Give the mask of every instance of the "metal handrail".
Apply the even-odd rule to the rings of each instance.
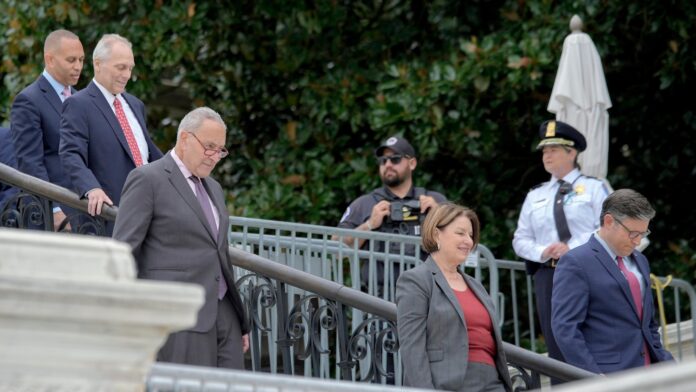
[[[229,252],[233,264],[244,269],[296,286],[324,297],[384,318],[391,321],[396,322],[396,305],[392,303],[351,288],[269,260],[249,253],[236,248],[230,247]],[[596,376],[596,374],[521,348],[503,341],[503,348],[510,362],[520,364],[531,370],[567,381],[577,380]]]
[[[274,262],[238,249],[230,247],[229,252],[234,265],[320,295],[324,297],[395,322],[396,318],[396,305],[337,283]],[[0,163],[0,180],[14,186],[84,212],[87,212],[87,202],[71,191],[59,186],[25,174],[9,166]],[[509,360],[533,371],[568,381],[577,380],[595,376],[595,374],[504,342],[503,348]],[[118,211],[116,207],[103,206],[101,216],[108,220],[115,220]],[[490,257],[489,262],[496,259]]]
[[[34,194],[60,203],[67,206],[86,213],[87,211],[88,201],[79,197],[75,192],[24,173],[7,165],[0,163],[0,179],[1,181]],[[118,212],[118,208],[104,204],[100,216],[106,220],[115,221]]]

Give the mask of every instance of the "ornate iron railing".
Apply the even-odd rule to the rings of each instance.
[[[392,303],[348,287],[231,247],[229,251],[234,266],[249,271],[237,280],[237,285],[245,300],[252,324],[250,361],[253,369],[289,374],[303,374],[317,377],[399,384],[401,379],[396,324],[396,306]],[[568,381],[590,377],[594,374],[507,343],[502,343],[509,362],[518,371],[512,375],[517,391],[539,388],[541,374]],[[83,213],[87,211],[87,202],[68,190],[21,173],[0,163],[0,180],[38,198],[43,218],[34,228],[51,229],[52,202],[57,202],[75,209]],[[360,309],[363,315],[357,328],[349,328],[350,308]],[[118,209],[106,207],[100,217],[106,220],[114,220]]]
[[[0,163],[0,181],[18,188],[20,192],[11,197],[4,206],[0,206],[0,226],[12,228],[70,232],[82,234],[105,235],[106,222],[115,220],[117,208],[104,205],[100,216],[92,217],[87,212],[87,200],[81,199],[72,191],[23,173],[11,167]],[[62,222],[53,222],[53,212],[56,202],[65,207],[66,217]]]

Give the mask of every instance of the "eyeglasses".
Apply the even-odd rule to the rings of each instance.
[[[633,231],[631,230],[627,227],[618,219],[614,218],[614,220],[620,224],[627,232],[630,239],[633,240],[640,238],[644,238],[648,236],[651,232],[650,230],[644,231],[646,232]]]
[[[204,145],[201,141],[195,134],[191,132],[186,132],[193,136],[199,143],[204,149],[204,155],[210,157],[214,156],[215,154],[219,154],[220,159],[224,158],[230,154],[227,149],[223,147],[217,147],[213,145],[209,144],[210,145]]]
[[[401,161],[404,158],[408,158],[407,156],[403,156],[399,154],[393,154],[395,155],[387,156],[381,156],[377,158],[377,160],[380,166],[385,165],[387,161],[389,161],[394,165],[398,165]]]

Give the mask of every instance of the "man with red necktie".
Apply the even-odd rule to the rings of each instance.
[[[554,275],[552,298],[552,329],[557,343],[567,363],[597,373],[609,373],[673,359],[672,355],[663,348],[658,330],[650,287],[650,270],[647,258],[635,249],[650,232],[648,226],[656,212],[645,197],[631,189],[620,189],[608,196],[603,203],[600,218],[601,228],[591,236],[588,242],[569,251],[560,259]]]
[[[100,40],[93,51],[94,78],[89,85],[66,101],[63,107],[60,135],[60,155],[64,171],[69,174],[75,191],[89,200],[88,209],[91,215],[100,215],[103,204],[118,205],[125,180],[131,170],[162,157],[162,153],[154,144],[147,131],[145,108],[143,102],[134,96],[125,92],[126,85],[130,79],[135,63],[131,44],[127,39],[116,34],[106,34]]]

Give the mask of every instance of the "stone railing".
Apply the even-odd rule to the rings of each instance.
[[[22,230],[0,229],[0,361],[0,391],[22,392],[37,391],[140,391],[144,389],[143,381],[150,370],[155,354],[169,333],[195,325],[198,310],[203,302],[203,289],[195,285],[138,280],[129,246],[110,239]]]

